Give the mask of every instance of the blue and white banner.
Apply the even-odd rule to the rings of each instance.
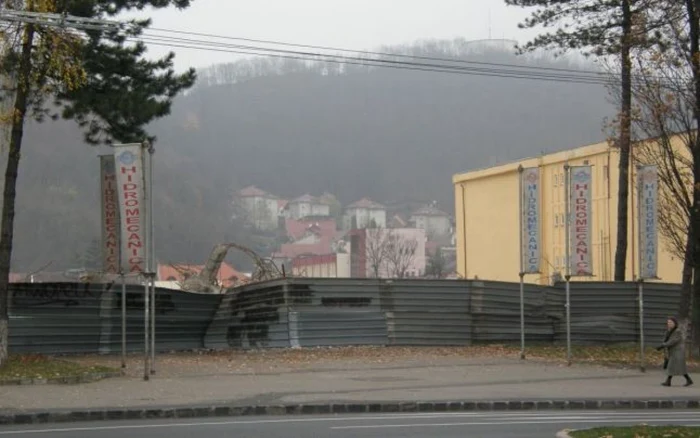
[[[124,144],[114,146],[114,152],[117,177],[117,190],[119,198],[121,230],[122,265],[123,271],[126,275],[146,272],[146,248],[147,248],[145,191],[144,164],[143,156],[144,152],[142,144]]]
[[[642,279],[653,279],[658,277],[658,191],[659,187],[657,165],[645,165],[638,168],[638,197],[639,241],[639,256],[640,266],[639,277]]]
[[[592,168],[589,164],[583,166],[571,166],[569,172],[569,184],[570,216],[568,222],[568,236],[570,244],[570,276],[593,276],[592,219]]]
[[[541,249],[541,227],[540,204],[540,176],[539,167],[521,169],[520,178],[520,194],[521,200],[520,223],[522,236],[520,256],[521,258],[521,268],[523,274],[532,274],[540,272]]]
[[[109,274],[118,274],[120,270],[121,257],[120,256],[120,222],[119,205],[117,189],[115,162],[113,155],[100,155],[100,180],[102,231],[102,272]]]

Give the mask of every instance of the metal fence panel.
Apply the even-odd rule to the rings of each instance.
[[[380,311],[361,311],[323,310],[321,311],[308,311],[298,312],[298,338],[300,347],[333,346],[362,345],[371,345],[380,346],[385,345],[387,339],[385,317]]]
[[[112,353],[121,351],[121,287],[113,284],[55,283],[23,283],[10,285],[10,350],[19,353],[69,354],[82,353]],[[220,296],[194,294],[156,288],[156,350],[161,351],[203,348],[203,336],[220,300]],[[127,285],[127,348],[131,351],[143,351],[144,334],[143,311],[144,307],[143,286]]]

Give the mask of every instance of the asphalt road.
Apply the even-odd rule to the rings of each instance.
[[[296,437],[331,438],[407,437],[462,438],[476,437],[485,438],[506,438],[510,437],[529,438],[554,437],[557,431],[567,428],[587,428],[605,425],[662,424],[689,425],[700,425],[699,411],[665,411],[573,412],[506,412],[435,414],[384,414],[355,416],[281,417],[257,417],[213,420],[209,419],[187,421],[182,419],[162,421],[80,423],[65,425],[48,425],[25,427],[0,428],[0,438],[20,437],[25,438],[113,438],[131,436],[146,438],[183,438],[248,437],[281,438]]]

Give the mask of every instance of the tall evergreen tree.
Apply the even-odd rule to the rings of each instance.
[[[11,128],[7,167],[5,172],[0,229],[0,366],[8,357],[8,292],[14,228],[16,188],[25,122],[29,117],[41,122],[48,113],[46,100],[53,97],[62,108],[61,115],[77,121],[85,130],[85,138],[88,143],[98,143],[142,141],[149,137],[144,127],[151,121],[169,113],[172,100],[179,92],[192,86],[195,80],[194,69],[178,76],[173,69],[173,53],[160,60],[150,61],[144,59],[145,45],[133,41],[151,22],[145,21],[132,21],[126,32],[99,30],[87,30],[87,41],[68,30],[33,23],[19,24],[2,35],[2,58],[0,62],[1,73],[13,84],[9,93],[12,99],[10,113],[2,118]],[[103,19],[134,9],[175,7],[184,9],[190,5],[190,0],[3,0],[3,8],[44,13],[64,13],[81,17]]]
[[[618,188],[617,233],[614,273],[615,281],[625,281],[628,240],[629,175],[631,142],[631,114],[632,96],[631,92],[632,70],[630,52],[640,34],[633,32],[635,18],[644,16],[656,0],[562,0],[554,2],[550,0],[504,0],[509,5],[537,8],[520,26],[526,28],[542,27],[547,28],[560,26],[555,32],[548,32],[538,36],[524,46],[523,50],[534,50],[540,48],[562,50],[582,50],[586,53],[601,56],[614,55],[619,57],[620,69],[621,104],[619,115],[619,135],[616,142],[620,152]],[[646,28],[641,34],[646,34]]]

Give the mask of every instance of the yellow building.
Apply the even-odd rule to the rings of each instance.
[[[541,247],[541,274],[526,275],[525,282],[550,285],[554,278],[565,275],[566,257],[565,244],[565,165],[592,165],[592,222],[593,276],[574,280],[612,281],[614,276],[614,260],[616,241],[617,198],[619,151],[606,142],[466,173],[454,176],[457,241],[457,271],[463,278],[513,282],[519,280],[519,166],[540,168]],[[638,273],[637,246],[637,210],[636,189],[630,192],[628,255],[626,279],[632,281]],[[680,282],[682,261],[667,252],[663,236],[659,233],[658,258],[658,275],[663,282]]]

